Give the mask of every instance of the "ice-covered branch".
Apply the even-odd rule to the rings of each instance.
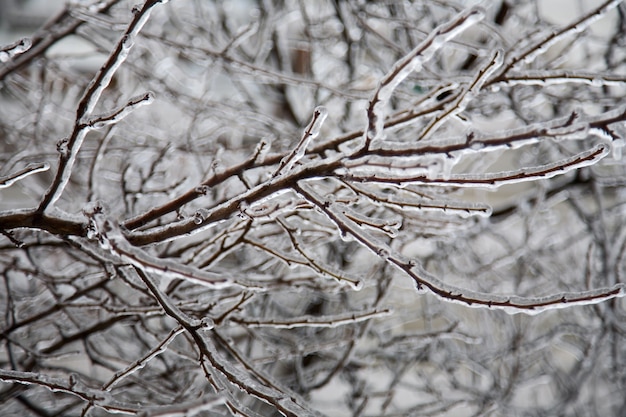
[[[596,163],[610,153],[610,147],[605,144],[599,144],[593,148],[563,160],[541,166],[496,173],[478,174],[453,174],[445,177],[431,176],[427,174],[421,175],[411,175],[376,173],[360,173],[356,171],[338,175],[342,180],[347,181],[367,183],[414,184],[426,184],[446,186],[496,188],[504,185],[549,178],[567,173]]]
[[[626,136],[623,65],[624,2],[609,1],[571,6],[572,25],[552,27],[560,18],[540,0],[487,2],[460,14],[459,2],[320,2],[263,0],[252,14],[227,2],[174,2],[165,8],[143,0],[135,8],[121,0],[71,2],[28,40],[0,49],[0,305],[0,356],[11,373],[0,384],[0,408],[5,414],[44,413],[80,415],[119,413],[150,416],[223,414],[307,416],[323,410],[333,415],[445,415],[460,410],[479,416],[497,409],[535,415],[584,413],[617,416],[622,408],[623,357],[626,238],[624,141]],[[537,318],[508,317],[500,312],[536,314]],[[571,387],[587,386],[585,395],[570,395]],[[152,90],[160,100],[148,110],[137,108],[153,100]],[[519,396],[541,399],[523,405]],[[541,389],[560,394],[548,398]]]
[[[626,82],[626,77],[618,74],[602,74],[590,72],[562,70],[527,70],[520,74],[512,73],[507,73],[497,84],[509,86],[526,85],[548,86],[562,84],[586,84],[594,87],[611,86],[623,86]]]
[[[172,405],[154,406],[147,407],[138,413],[138,417],[186,417],[195,416],[203,412],[211,411],[218,406],[223,405],[226,401],[225,397],[218,395],[204,395],[199,399],[194,401],[180,402]]]
[[[50,167],[49,163],[42,163],[30,164],[16,172],[10,174],[5,176],[0,176],[0,189],[9,187],[16,182],[21,180],[30,175],[41,172],[46,172]]]
[[[134,110],[142,106],[150,104],[154,101],[154,94],[150,92],[131,98],[125,105],[106,114],[91,118],[86,124],[89,128],[98,129],[113,124],[117,123],[129,115]]]
[[[417,260],[408,258],[394,250],[388,245],[349,219],[335,203],[318,195],[309,184],[302,182],[296,187],[299,193],[318,207],[337,227],[340,233],[350,235],[385,261],[397,268],[413,279],[418,292],[427,290],[445,301],[460,303],[467,306],[502,309],[510,313],[517,313],[536,314],[549,309],[562,308],[578,305],[586,305],[598,303],[617,297],[626,297],[626,284],[617,284],[612,287],[580,292],[561,293],[543,297],[507,296],[478,292],[446,284],[425,270]]]
[[[212,321],[208,327],[205,320],[199,320],[191,318],[172,305],[167,298],[150,278],[140,270],[137,271],[168,316],[172,317],[179,325],[187,331],[194,342],[201,355],[201,360],[205,358],[211,363],[212,369],[207,371],[211,379],[224,377],[228,382],[243,391],[273,406],[285,416],[311,416],[316,415],[300,405],[294,394],[288,395],[275,384],[261,383],[251,378],[248,374],[232,365],[219,353],[209,335]],[[220,393],[222,398],[226,396],[225,401],[230,404],[228,390]]]
[[[363,284],[362,280],[350,276],[342,271],[336,271],[328,265],[325,265],[315,256],[308,254],[305,249],[306,246],[299,240],[297,236],[299,232],[297,229],[290,227],[284,219],[277,218],[277,221],[285,230],[290,240],[293,247],[304,259],[304,261],[295,262],[306,266],[312,269],[322,276],[336,280],[339,284],[343,285],[348,284],[353,290],[359,290],[362,288]]]
[[[623,0],[609,0],[587,13],[568,25],[558,30],[552,31],[546,35],[543,35],[539,40],[531,39],[528,46],[517,49],[506,61],[502,68],[494,79],[494,83],[506,79],[507,72],[521,62],[526,63],[530,63],[534,61],[536,57],[546,52],[552,46],[569,34],[582,32],[612,9],[618,6]]]
[[[291,153],[282,159],[276,171],[274,172],[273,176],[277,176],[284,172],[290,171],[297,162],[303,157],[310,142],[318,136],[322,126],[328,114],[327,109],[323,106],[319,106],[315,108],[312,120],[305,129],[302,137]]]
[[[177,326],[176,328],[172,329],[165,339],[163,340],[142,357],[130,364],[124,369],[115,373],[108,382],[103,385],[102,390],[109,392],[113,386],[129,376],[143,368],[154,358],[167,350],[168,345],[180,334],[185,330],[182,326]],[[88,415],[89,409],[94,405],[90,402],[84,409],[82,415]]]
[[[147,0],[141,8],[133,8],[133,17],[126,30],[104,64],[89,84],[77,107],[74,127],[70,136],[60,141],[58,147],[60,155],[56,175],[50,187],[47,191],[38,208],[39,213],[44,212],[49,206],[54,204],[61,196],[70,178],[72,170],[80,149],[89,129],[89,123],[92,113],[102,94],[109,84],[115,73],[127,58],[138,34],[149,18],[151,10],[163,0]]]
[[[101,247],[119,258],[121,262],[131,264],[140,270],[168,277],[178,278],[211,288],[216,289],[232,286],[254,287],[253,283],[245,283],[225,274],[209,272],[171,260],[159,258],[151,255],[144,250],[130,244],[126,239],[118,226],[103,214],[97,212],[93,213],[86,213],[90,219],[90,236],[98,240]]]
[[[382,204],[388,207],[403,210],[432,211],[437,211],[457,214],[461,216],[468,216],[477,215],[486,217],[490,216],[492,210],[490,206],[485,204],[477,203],[446,201],[437,200],[432,197],[418,196],[414,193],[410,193],[406,187],[399,189],[395,192],[388,191],[383,193],[365,186],[358,183],[344,182],[344,184],[358,194],[366,197],[376,204]],[[404,196],[404,193],[412,194],[411,198]]]
[[[240,175],[246,170],[254,167],[259,153],[255,152],[242,162],[234,165],[224,170],[214,174],[200,184],[192,188],[178,197],[169,200],[162,205],[152,208],[144,213],[139,214],[123,222],[122,226],[130,230],[133,230],[145,225],[152,221],[157,219],[162,216],[180,209],[184,205],[207,194],[210,189],[215,186],[222,183],[231,178]]]
[[[79,380],[77,375],[72,374],[68,380],[50,377],[39,372],[23,372],[11,370],[0,369],[0,381],[17,383],[27,385],[34,385],[42,387],[54,392],[59,392],[71,395],[79,398],[84,401],[89,403],[110,413],[134,415],[140,410],[135,406],[125,405],[119,403],[112,398],[111,394],[105,391],[87,387],[83,382]]]
[[[369,147],[372,142],[383,138],[383,131],[385,123],[385,108],[394,91],[401,82],[413,72],[420,70],[425,62],[431,59],[437,51],[443,47],[448,41],[483,18],[483,12],[478,9],[471,9],[462,13],[450,21],[434,29],[425,40],[416,47],[407,55],[395,63],[392,68],[381,80],[379,86],[370,102],[367,112],[368,126],[364,133],[365,148]]]
[[[51,46],[73,33],[86,22],[72,16],[70,7],[67,7],[65,10],[39,30],[35,35],[9,46],[9,48],[16,52],[24,48],[19,54],[11,53],[3,55],[7,60],[0,68],[0,80],[4,80],[8,75],[27,65],[37,58],[42,56]],[[110,0],[95,3],[91,7],[94,13],[107,13],[119,0]]]
[[[469,103],[480,91],[483,85],[487,82],[489,78],[503,63],[503,52],[497,49],[485,66],[478,71],[474,77],[463,89],[461,93],[457,95],[453,101],[447,105],[445,109],[436,115],[421,131],[417,136],[418,141],[426,139],[440,126],[448,119],[463,112]]]
[[[366,312],[345,314],[334,316],[325,316],[321,317],[313,316],[308,316],[296,317],[288,320],[280,319],[256,320],[237,317],[231,317],[230,320],[248,327],[267,327],[291,329],[291,328],[310,327],[322,328],[326,327],[331,328],[339,326],[351,324],[386,316],[392,313],[392,309],[385,309],[381,310],[376,309]]]
[[[32,41],[28,38],[24,38],[4,47],[0,48],[0,62],[4,63],[25,52],[32,46]]]

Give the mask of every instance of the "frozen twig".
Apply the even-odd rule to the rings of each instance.
[[[36,173],[43,172],[47,171],[51,166],[47,163],[38,163],[36,164],[30,164],[16,172],[10,174],[6,176],[0,176],[0,189],[9,187],[14,184],[14,183],[23,179],[26,177]]]
[[[104,64],[90,83],[78,105],[73,131],[69,137],[59,142],[58,148],[60,155],[56,175],[53,182],[40,203],[38,210],[41,214],[59,199],[69,181],[76,158],[89,129],[89,123],[92,113],[102,94],[109,84],[113,76],[128,56],[138,34],[147,21],[151,11],[157,4],[162,3],[162,0],[146,0],[142,8],[133,8],[133,17],[126,30]]]
[[[528,70],[521,73],[509,73],[499,81],[499,84],[508,86],[523,85],[529,85],[546,86],[562,84],[587,84],[595,87],[610,86],[618,86],[626,84],[626,77],[618,74],[601,74],[589,72],[556,70],[545,70],[541,71],[535,70]]]
[[[541,166],[529,168],[524,168],[512,171],[472,175],[468,174],[455,174],[444,177],[426,175],[374,174],[356,172],[352,173],[341,174],[340,178],[345,181],[357,182],[403,184],[421,184],[442,185],[464,187],[487,187],[496,188],[504,185],[554,177],[558,175],[562,175],[577,169],[595,164],[610,153],[610,147],[605,144],[599,144],[593,148],[563,160]]]
[[[98,241],[102,248],[109,251],[123,262],[133,265],[140,270],[161,275],[167,277],[173,277],[194,282],[201,285],[217,289],[232,286],[249,286],[253,284],[246,284],[224,274],[208,272],[194,267],[170,260],[158,258],[149,254],[145,250],[133,246],[127,241],[119,227],[101,212],[85,212],[90,219],[90,236]]]
[[[27,38],[23,38],[7,46],[0,48],[0,62],[6,62],[12,59],[16,56],[21,54],[28,50],[32,45],[31,40]]]
[[[98,129],[113,124],[117,123],[129,115],[134,110],[142,106],[150,104],[154,101],[154,93],[149,92],[130,99],[125,105],[106,114],[89,119],[86,124],[89,128]]]
[[[445,43],[483,18],[483,12],[478,9],[471,9],[462,13],[450,21],[434,29],[427,38],[423,41],[407,55],[395,63],[393,67],[382,79],[369,105],[367,112],[368,126],[364,134],[366,150],[372,142],[383,138],[383,132],[385,121],[385,108],[394,91],[401,82],[413,72],[420,70],[425,62],[431,59],[438,50],[443,47]]]
[[[138,417],[191,417],[204,412],[210,411],[219,406],[224,404],[226,400],[222,395],[205,395],[200,399],[194,401],[175,403],[177,404],[162,406],[151,406],[138,412]]]
[[[292,152],[282,159],[277,169],[273,175],[274,177],[280,175],[281,173],[290,171],[297,162],[303,157],[310,142],[318,136],[322,126],[328,114],[327,108],[320,106],[315,108],[312,120],[305,129],[302,137]]]
[[[110,391],[113,386],[134,373],[143,368],[154,358],[165,351],[170,343],[180,334],[185,330],[181,326],[177,326],[168,334],[166,338],[148,352],[147,354],[133,362],[124,369],[115,373],[108,382],[103,385],[102,390],[106,391]],[[94,403],[89,403],[83,410],[82,415],[88,415],[88,411]]]
[[[614,298],[626,296],[626,284],[617,284],[612,287],[580,292],[562,293],[544,297],[505,296],[478,292],[453,286],[446,284],[425,270],[417,260],[408,258],[392,249],[386,244],[353,222],[338,209],[333,202],[327,200],[317,195],[310,185],[301,182],[297,188],[298,192],[318,207],[338,228],[341,233],[350,235],[385,261],[399,269],[413,279],[418,292],[428,290],[445,301],[452,302],[457,302],[470,307],[484,307],[494,309],[501,309],[511,313],[517,313],[536,314],[549,309],[564,308],[576,305],[586,305],[598,303]]]
[[[489,78],[503,63],[503,52],[497,49],[485,66],[478,71],[474,77],[445,109],[434,117],[422,130],[417,136],[417,140],[422,140],[426,139],[440,126],[451,117],[457,115],[466,109],[468,104],[480,91],[483,85],[487,82]]]
[[[12,52],[16,52],[20,51],[20,53],[5,53],[4,58],[8,60],[0,67],[0,80],[4,80],[8,75],[28,64],[38,57],[40,57],[52,46],[57,42],[76,31],[79,27],[85,23],[83,20],[72,17],[70,8],[69,6],[56,17],[42,28],[33,36],[27,39],[24,39],[8,47]],[[116,4],[121,0],[109,0],[107,1],[99,2],[92,6],[94,12],[99,13],[106,13]]]
[[[72,395],[92,404],[96,407],[111,413],[134,415],[139,411],[136,406],[125,405],[119,403],[112,398],[111,394],[105,391],[90,388],[80,381],[76,375],[72,374],[68,380],[50,377],[39,372],[23,372],[11,370],[0,369],[0,381],[17,383],[27,385],[36,385],[47,389],[53,392],[59,392]]]
[[[298,317],[288,320],[277,319],[261,320],[254,320],[238,317],[230,318],[230,320],[249,327],[267,327],[291,329],[291,328],[310,327],[322,328],[326,327],[331,328],[344,325],[352,324],[372,319],[389,315],[392,313],[392,309],[385,309],[381,310],[376,310],[360,313],[343,314],[338,316],[332,316],[316,317],[308,316]]]
[[[610,10],[618,6],[624,0],[609,0],[584,15],[575,21],[560,29],[551,32],[537,41],[531,41],[529,45],[524,48],[520,48],[508,58],[503,66],[493,80],[495,82],[499,82],[507,79],[507,73],[520,62],[529,63],[534,61],[536,57],[544,53],[553,45],[566,36],[572,33],[580,33],[603,16]]]

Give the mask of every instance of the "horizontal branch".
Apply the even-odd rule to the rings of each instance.
[[[546,86],[560,84],[585,84],[597,87],[608,85],[622,85],[626,84],[626,76],[618,75],[562,70],[549,70],[543,71],[529,70],[519,74],[508,74],[497,82],[500,85],[512,86],[519,85],[529,85]]]
[[[429,291],[444,301],[460,303],[466,306],[501,309],[509,313],[517,313],[536,314],[549,309],[562,308],[578,305],[587,305],[602,302],[613,298],[626,296],[626,284],[618,284],[611,287],[587,291],[562,293],[544,297],[529,297],[496,295],[473,291],[446,284],[426,271],[416,259],[410,259],[394,250],[346,217],[336,203],[317,195],[310,185],[302,181],[296,188],[297,192],[312,203],[338,227],[340,233],[352,236],[365,247],[369,249],[389,264],[397,268],[413,279],[417,292]]]
[[[427,175],[390,175],[375,173],[371,174],[367,173],[349,172],[337,174],[341,180],[350,182],[373,183],[406,184],[424,184],[444,186],[496,188],[505,185],[541,179],[545,179],[564,174],[583,167],[595,164],[609,153],[610,147],[605,144],[600,144],[592,149],[563,160],[550,164],[529,168],[523,168],[515,171],[481,174],[454,174],[447,177],[431,177]]]
[[[10,174],[6,176],[0,176],[0,189],[9,187],[16,182],[21,180],[33,174],[47,171],[50,167],[49,163],[43,162],[45,163],[38,163],[30,164],[16,172]]]
[[[136,415],[139,410],[138,407],[121,404],[114,400],[109,392],[91,388],[82,383],[75,374],[70,375],[69,380],[65,380],[58,378],[53,378],[38,372],[23,372],[11,370],[0,369],[0,381],[16,383],[26,385],[34,385],[42,387],[54,392],[59,392],[71,395],[77,397],[86,402],[111,413],[115,413],[132,415]]]
[[[292,318],[287,320],[281,319],[255,320],[238,317],[232,317],[228,320],[250,327],[266,327],[290,329],[293,328],[314,327],[319,328],[332,328],[345,325],[352,324],[372,319],[387,316],[393,313],[391,309],[385,309],[381,310],[375,309],[374,310],[361,313],[352,313],[333,316],[304,316]]]
[[[246,283],[227,274],[211,272],[190,266],[174,260],[160,258],[151,255],[142,249],[132,245],[128,242],[117,225],[100,213],[88,213],[90,220],[90,235],[98,240],[101,247],[109,251],[119,258],[121,262],[130,264],[143,271],[192,282],[213,289],[220,289],[233,286],[248,288],[260,288],[251,282]]]
[[[0,230],[4,231],[23,228],[36,229],[44,230],[56,236],[76,236],[85,237],[87,233],[87,222],[77,220],[73,218],[57,216],[55,212],[42,214],[38,213],[36,209],[28,209],[24,210],[12,210],[0,212]]]
[[[35,35],[28,39],[20,41],[24,46],[28,45],[27,49],[18,54],[7,55],[10,59],[0,66],[0,81],[4,80],[8,75],[27,65],[35,59],[42,56],[53,45],[73,33],[82,25],[86,23],[84,20],[78,19],[72,15],[69,4],[57,17],[38,31]],[[94,13],[106,13],[116,4],[121,0],[109,0],[104,2],[100,2],[91,5]]]

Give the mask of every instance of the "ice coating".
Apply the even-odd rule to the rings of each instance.
[[[311,121],[304,131],[302,138],[290,154],[283,159],[281,161],[278,168],[274,174],[275,177],[282,173],[290,171],[295,165],[305,155],[307,147],[309,146],[310,142],[318,136],[321,130],[323,124],[328,114],[326,107],[322,106],[316,107]]]
[[[473,25],[484,17],[484,13],[479,9],[471,9],[460,14],[453,20],[436,28],[430,35],[407,55],[396,62],[390,71],[383,77],[367,111],[368,125],[365,131],[365,141],[367,147],[372,141],[383,140],[383,132],[385,121],[385,109],[394,91],[412,72],[419,71],[425,62],[429,60],[446,42]]]

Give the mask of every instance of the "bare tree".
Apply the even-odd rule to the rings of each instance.
[[[623,160],[626,78],[626,8],[621,1],[576,1],[557,11],[551,1],[483,2],[482,8],[451,1],[171,1],[144,0],[142,4],[109,0],[73,2],[32,36],[0,50],[0,265],[2,269],[0,403],[1,415],[285,415],[419,416],[622,415],[626,413],[625,273],[626,231],[626,171]]]

